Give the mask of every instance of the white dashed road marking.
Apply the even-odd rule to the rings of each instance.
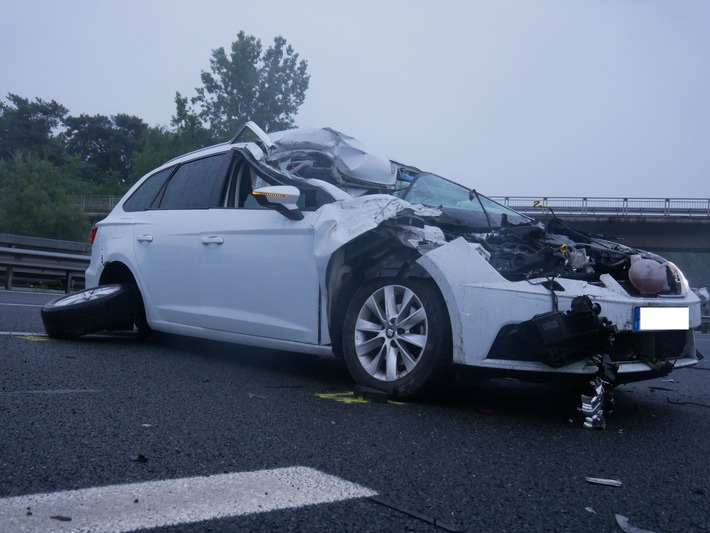
[[[209,520],[374,496],[376,492],[362,486],[307,467],[291,467],[278,469],[109,486],[0,499],[0,530],[18,532],[40,531],[45,532],[127,532],[145,528],[163,527]]]

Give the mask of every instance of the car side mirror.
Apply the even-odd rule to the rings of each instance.
[[[304,218],[303,214],[297,204],[300,193],[298,187],[287,185],[280,186],[271,186],[255,189],[252,194],[259,204],[263,207],[275,209],[288,218],[292,220],[300,220]]]

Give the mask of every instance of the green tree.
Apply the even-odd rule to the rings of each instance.
[[[130,184],[136,154],[142,150],[149,126],[138,117],[122,114],[109,117],[102,115],[91,116],[83,114],[77,117],[69,116],[63,120],[67,130],[61,135],[67,152],[78,157],[87,164],[84,176],[86,180],[101,187],[102,191],[109,194],[124,192]]]
[[[176,111],[176,115],[172,117],[171,124],[174,134],[172,138],[174,146],[177,151],[176,155],[194,150],[212,144],[217,141],[222,140],[213,137],[212,131],[203,125],[202,121],[192,105],[188,102],[188,98],[182,96],[180,92],[177,92],[175,97]]]
[[[199,108],[196,112],[188,108],[186,100],[178,93],[176,99],[179,123],[187,125],[198,116],[204,127],[208,127],[214,140],[225,140],[231,137],[245,121],[252,120],[267,131],[274,131],[294,126],[294,117],[305,98],[305,93],[309,85],[310,76],[307,72],[307,61],[299,60],[299,56],[282,36],[275,37],[274,44],[264,51],[260,40],[240,30],[228,53],[221,47],[211,52],[210,72],[202,71],[201,76],[203,87],[196,88],[197,94],[190,101]]]
[[[51,238],[81,241],[86,241],[90,227],[89,219],[73,205],[73,199],[76,195],[85,194],[87,190],[83,183],[76,177],[76,172],[81,163],[75,160],[70,160],[59,166],[37,156],[17,153],[13,158],[0,160],[0,232]]]
[[[62,125],[64,118],[68,112],[66,108],[53,100],[48,102],[36,97],[34,101],[10,93],[7,97],[8,103],[0,101],[0,158],[5,159],[12,158],[16,152],[32,153],[57,162],[62,156],[62,146],[53,132]]]

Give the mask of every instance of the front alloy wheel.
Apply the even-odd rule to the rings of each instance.
[[[397,397],[410,397],[434,390],[450,373],[452,355],[450,325],[447,311],[438,289],[428,280],[404,278],[397,280],[378,279],[366,284],[355,294],[345,318],[343,337],[343,351],[348,368],[357,382],[386,392]]]

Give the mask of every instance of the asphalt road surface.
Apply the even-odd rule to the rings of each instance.
[[[679,370],[667,378],[618,387],[616,411],[607,417],[607,430],[583,430],[577,392],[565,387],[496,380],[482,383],[460,380],[438,401],[404,404],[357,400],[345,368],[337,362],[290,354],[168,337],[143,341],[130,334],[96,335],[76,341],[49,340],[43,333],[38,309],[52,297],[45,294],[0,291],[0,531],[134,530],[140,528],[165,531],[621,531],[615,515],[625,516],[631,526],[657,532],[710,531],[710,357],[691,369]],[[698,335],[698,349],[710,356],[710,336]],[[587,477],[618,480],[621,487],[590,483]]]

